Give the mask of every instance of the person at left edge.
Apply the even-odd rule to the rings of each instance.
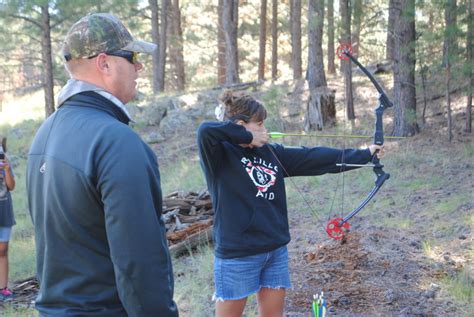
[[[73,25],[66,36],[63,48],[66,68],[71,78],[59,94],[58,110],[43,123],[33,140],[28,157],[27,176],[27,188],[30,212],[35,228],[37,271],[40,287],[35,306],[41,316],[144,316],[176,317],[178,313],[173,297],[173,274],[162,215],[162,196],[159,170],[155,154],[128,125],[131,119],[124,105],[135,96],[138,73],[144,67],[137,57],[138,53],[150,53],[157,47],[153,44],[135,40],[119,19],[108,13],[88,14]]]
[[[11,237],[12,228],[16,223],[13,211],[12,197],[10,192],[14,190],[15,186],[15,179],[12,167],[0,144],[0,224],[0,301],[7,301],[13,298],[13,292],[8,287],[9,263],[8,253],[10,237]]]

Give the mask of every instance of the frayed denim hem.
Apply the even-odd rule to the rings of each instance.
[[[287,289],[291,288],[291,286],[289,287],[284,285],[272,286],[267,286],[263,285],[265,286],[260,286],[257,290],[249,292],[247,295],[229,298],[217,297],[215,292],[214,295],[213,293],[212,300],[218,302],[222,302],[232,300],[238,300],[246,298],[252,295],[257,293],[263,288],[273,289],[277,290],[282,289]]]
[[[212,300],[217,302],[221,302],[231,300],[238,300],[246,298],[252,295],[257,293],[260,289],[260,288],[258,289],[250,292],[246,295],[234,297],[227,298],[221,297],[217,297],[215,292],[213,295]]]
[[[284,285],[272,286],[268,286],[262,285],[264,286],[261,286],[259,290],[260,292],[260,289],[265,288],[278,290],[279,289],[286,289],[291,288],[291,286],[289,287]]]

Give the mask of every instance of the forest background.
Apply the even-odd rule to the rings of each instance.
[[[24,185],[24,168],[31,137],[43,120],[55,110],[54,97],[67,80],[60,49],[66,32],[74,22],[89,12],[110,12],[118,16],[137,38],[156,42],[159,48],[153,56],[140,56],[145,66],[139,84],[140,95],[128,107],[137,119],[134,129],[143,136],[159,156],[164,192],[179,190],[201,190],[205,185],[197,160],[193,131],[201,120],[212,118],[218,95],[224,88],[245,89],[264,101],[270,112],[268,129],[286,132],[318,132],[372,135],[376,97],[369,82],[337,58],[337,46],[341,43],[353,43],[353,53],[381,81],[394,103],[386,128],[387,134],[410,137],[390,145],[400,151],[386,161],[408,171],[402,160],[413,162],[411,175],[419,175],[425,161],[415,155],[419,148],[424,149],[423,156],[429,156],[435,179],[409,181],[402,176],[393,177],[390,196],[396,201],[410,200],[413,193],[449,193],[449,199],[434,198],[428,207],[402,207],[425,216],[399,215],[384,204],[379,220],[382,226],[396,227],[396,234],[385,233],[387,239],[407,234],[403,230],[416,231],[416,220],[436,219],[435,231],[406,242],[417,244],[422,262],[455,263],[454,273],[442,266],[442,275],[433,273],[433,280],[417,281],[423,291],[436,292],[440,296],[425,298],[437,302],[424,305],[411,303],[421,312],[449,313],[449,308],[462,315],[472,310],[473,278],[472,265],[473,183],[470,177],[456,189],[453,184],[461,181],[455,177],[447,185],[438,178],[454,172],[447,166],[457,162],[467,175],[472,175],[474,146],[471,132],[472,110],[473,67],[472,49],[473,1],[427,1],[378,0],[328,1],[204,0],[94,1],[2,1],[0,6],[0,136],[8,137],[10,154],[19,184],[14,194],[15,208],[18,224],[13,232],[11,278],[15,282],[34,275],[34,234],[29,216]],[[177,299],[185,315],[204,316],[212,314],[212,247],[206,247],[189,258],[175,260],[177,268]],[[296,258],[314,250],[315,238],[307,232],[296,235],[299,245],[304,244],[306,249],[293,250]],[[380,307],[367,299],[376,314],[400,311],[405,303],[399,295],[399,303]],[[298,190],[288,188],[289,200],[297,210],[306,210]],[[16,316],[19,310],[26,315],[33,314],[27,306],[4,306],[4,312]],[[308,225],[300,220],[314,212],[296,212],[294,222],[297,233]],[[288,304],[288,311],[304,314],[306,307],[299,307],[295,294]],[[334,305],[341,313],[354,313],[358,310],[350,305],[339,307],[335,304],[343,302],[340,295]],[[305,194],[312,194],[313,180],[303,179]],[[315,142],[284,139],[289,144],[314,146]],[[321,145],[346,146],[339,140],[318,141]],[[446,242],[451,239],[458,241],[456,257]],[[323,211],[334,202],[316,200]],[[309,114],[315,108],[320,115],[313,120]],[[321,190],[317,192],[332,198],[331,190]],[[370,186],[371,174],[365,180],[354,180]],[[394,187],[406,185],[407,191],[397,192]],[[325,113],[325,107],[335,107],[332,115]],[[256,314],[254,302],[247,314]],[[326,103],[324,96],[332,96],[335,101]],[[391,292],[384,291],[385,305]],[[460,223],[452,222],[454,212]],[[371,212],[380,207],[378,200]],[[364,196],[362,190],[354,196]],[[311,284],[302,278],[301,284]]]

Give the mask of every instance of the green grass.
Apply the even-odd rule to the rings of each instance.
[[[32,308],[14,307],[8,304],[7,303],[3,309],[0,305],[1,316],[4,317],[37,317],[38,315],[37,311],[36,310]]]
[[[447,277],[442,280],[443,285],[445,286],[449,294],[457,300],[462,303],[468,303],[473,304],[474,294],[474,282],[473,278],[469,274],[468,269],[462,269],[456,276],[452,278]]]
[[[175,284],[175,299],[180,309],[180,313],[185,316],[212,316],[214,309],[212,300],[213,288],[209,281],[213,281],[213,252],[211,247],[207,246],[198,249],[198,251],[187,257],[182,260],[178,258],[173,261],[174,266]]]
[[[433,208],[432,212],[436,214],[452,214],[454,215],[461,205],[465,203],[467,201],[472,200],[471,192],[471,194],[465,193],[454,193],[449,196],[449,198],[445,198],[434,205]]]
[[[380,224],[388,228],[402,229],[406,230],[411,228],[413,225],[412,220],[408,218],[404,218],[392,217],[390,218],[386,217],[384,218],[376,218],[374,219],[374,223]]]
[[[173,191],[186,189],[187,190],[198,191],[206,187],[205,179],[197,156],[197,154],[190,157],[181,157],[171,162],[164,162],[166,163],[159,162],[162,188],[164,195]]]
[[[9,257],[10,267],[10,281],[15,281],[24,279],[29,278],[35,276],[35,262],[35,244],[34,237],[26,238],[18,238],[14,237],[10,243]]]
[[[434,250],[433,241],[425,240],[426,241],[422,241],[422,245],[423,253],[428,257],[432,257]]]
[[[196,251],[192,252],[190,256],[174,259],[173,264],[175,280],[175,300],[180,311],[181,316],[214,316],[214,302],[212,299],[214,291],[213,282],[213,246],[206,245],[198,248]],[[257,316],[257,306],[255,296],[251,296],[248,300],[244,314],[246,316]]]
[[[464,149],[464,156],[467,158],[472,160],[472,159],[474,155],[474,144],[472,143],[466,143]]]

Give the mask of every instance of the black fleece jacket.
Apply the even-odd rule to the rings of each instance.
[[[28,156],[27,185],[30,212],[35,228],[37,271],[40,285],[36,306],[42,316],[151,316],[176,317],[178,313],[173,298],[173,275],[162,216],[162,197],[159,171],[155,154],[127,124],[128,120],[122,111],[110,101],[93,91],[74,95],[43,123],[34,139]]]

